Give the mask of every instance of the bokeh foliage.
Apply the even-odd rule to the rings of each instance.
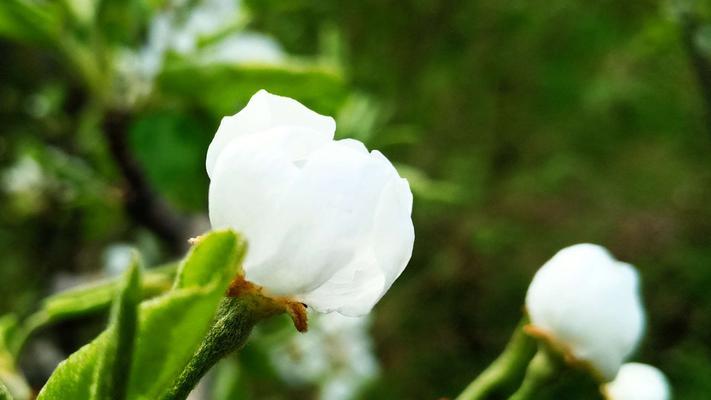
[[[534,271],[559,248],[578,242],[597,242],[640,269],[649,317],[647,338],[635,359],[657,365],[668,374],[678,399],[704,399],[711,390],[711,221],[711,121],[705,93],[684,42],[684,17],[691,14],[703,24],[693,42],[701,56],[711,59],[711,8],[703,2],[641,0],[618,2],[451,0],[364,1],[250,0],[249,28],[272,34],[292,56],[282,65],[204,65],[189,57],[170,56],[149,97],[129,108],[129,149],[144,170],[149,185],[179,213],[198,221],[206,209],[207,179],[204,172],[204,153],[221,116],[237,111],[259,87],[296,98],[320,112],[337,116],[340,137],[357,137],[395,160],[415,190],[416,245],[411,265],[376,309],[374,333],[384,373],[366,394],[367,398],[431,399],[455,395],[500,351],[520,316],[525,289]],[[161,1],[48,1],[42,12],[24,12],[22,0],[9,0],[0,7],[0,96],[2,189],[0,193],[0,311],[28,315],[64,275],[98,274],[107,244],[129,241],[142,249],[150,265],[172,258],[171,248],[125,209],[125,180],[106,141],[103,122],[107,108],[125,107],[115,77],[100,72],[110,67],[90,60],[117,46],[141,47],[150,15],[166,5]],[[67,353],[82,344],[72,327],[61,326],[47,334]],[[572,373],[549,396],[557,399],[590,383]],[[86,11],[87,4],[102,4],[94,14]],[[247,349],[241,357],[246,360],[259,349]],[[595,398],[595,388],[587,387],[587,396]]]

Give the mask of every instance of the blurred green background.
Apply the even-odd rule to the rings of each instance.
[[[308,0],[127,0],[3,0],[0,11],[0,312],[25,316],[35,310],[43,297],[59,289],[112,273],[122,246],[138,246],[150,266],[174,259],[185,251],[185,238],[206,230],[207,188],[203,157],[222,116],[236,113],[259,88],[291,97],[324,114],[336,116],[339,137],[355,137],[392,158],[414,188],[416,240],[412,262],[375,311],[371,330],[381,373],[356,398],[381,399],[434,399],[454,396],[499,353],[520,316],[526,287],[536,269],[562,247],[580,242],[598,242],[640,269],[648,315],[647,335],[635,359],[659,366],[669,377],[677,399],[707,399],[711,394],[711,47],[711,3],[703,1],[621,1],[369,0],[351,2]],[[23,364],[32,385],[40,386],[55,363],[97,333],[104,319],[63,323],[45,332]],[[256,343],[241,356],[244,369],[256,371],[244,398],[313,398],[314,389],[279,387],[267,380]],[[597,398],[596,388],[580,375],[568,374],[547,395],[551,398]]]

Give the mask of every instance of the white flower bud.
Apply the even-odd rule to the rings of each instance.
[[[644,326],[644,313],[639,294],[637,271],[630,265],[616,260],[602,247],[590,244],[579,244],[561,250],[540,269],[533,278],[526,297],[526,305],[532,327],[531,331],[540,335],[565,351],[572,358],[591,367],[603,380],[608,381],[614,378],[620,366],[636,347],[642,335]]]
[[[263,287],[269,294],[289,297],[322,312],[337,311],[345,315],[356,316],[368,313],[401,273],[410,259],[414,240],[414,230],[411,218],[412,196],[407,180],[401,178],[391,163],[378,151],[368,152],[362,143],[349,139],[334,141],[335,121],[331,118],[317,114],[293,99],[273,95],[262,90],[255,94],[244,109],[233,116],[224,118],[208,150],[206,165],[211,180],[209,197],[210,219],[214,229],[230,227],[243,233],[251,246],[244,262],[245,279]]]
[[[667,379],[661,371],[652,366],[640,363],[626,363],[621,367],[615,380],[603,386],[603,392],[608,400],[667,400],[671,398],[670,389]]]

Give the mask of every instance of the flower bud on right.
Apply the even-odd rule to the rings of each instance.
[[[640,363],[626,363],[621,367],[615,380],[603,386],[602,391],[606,399],[611,400],[669,400],[671,397],[669,385],[666,378],[663,373],[656,368],[652,366]]]
[[[639,292],[638,274],[631,265],[618,261],[603,247],[590,244],[579,244],[562,249],[539,269],[529,287],[526,298],[526,307],[531,323],[529,332],[549,342],[556,348],[565,352],[567,358],[590,367],[602,381],[610,381],[615,377],[621,365],[635,349],[643,333],[645,319]]]

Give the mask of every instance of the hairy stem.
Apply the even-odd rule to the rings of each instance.
[[[526,369],[528,363],[534,355],[536,347],[535,340],[526,334],[523,330],[523,328],[527,322],[525,319],[520,322],[506,347],[499,357],[474,380],[465,389],[455,400],[477,400],[484,399],[505,384],[521,379]]]
[[[188,364],[175,382],[173,388],[163,396],[161,400],[185,400],[202,377],[221,359],[232,352],[240,349],[246,342],[255,324],[261,320],[276,313],[276,311],[269,310],[265,312],[254,297],[247,296],[243,297],[226,297],[221,303],[218,309],[215,321],[211,327],[202,343]]]

